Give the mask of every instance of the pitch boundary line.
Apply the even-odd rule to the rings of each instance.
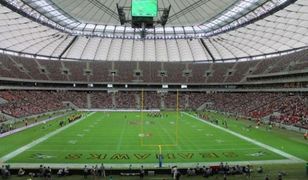
[[[72,123],[56,130],[28,144],[19,148],[16,150],[0,158],[0,161],[5,162],[6,162],[11,159],[24,152],[41,143],[45,141],[51,137],[54,136],[59,133],[74,125],[79,122],[90,116],[94,114],[96,112],[93,112],[85,116],[80,119],[75,121]]]
[[[195,116],[189,114],[185,112],[180,112],[187,116],[191,117],[204,123],[216,128],[233,135],[241,139],[245,140],[258,146],[273,152],[286,158],[290,161],[295,162],[302,163],[306,162],[306,161],[297,157],[287,153],[278,149],[260,142],[247,137],[235,132],[217,125],[213,124]]]

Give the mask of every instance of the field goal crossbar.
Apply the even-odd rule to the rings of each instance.
[[[175,144],[144,144],[144,138],[140,138],[140,146],[145,147],[158,147],[160,156],[162,153],[162,147],[174,147],[178,146],[178,131],[179,111],[179,92],[177,89],[176,98],[176,120],[175,127],[176,125],[175,132]],[[140,114],[141,122],[141,133],[144,134],[144,112],[154,112],[152,111],[145,111],[144,108],[144,91],[142,88],[141,95],[141,100],[140,98],[141,104],[141,112],[140,110],[141,116]],[[159,112],[161,111],[156,111]]]

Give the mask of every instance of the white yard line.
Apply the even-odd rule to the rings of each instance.
[[[190,117],[195,118],[195,119],[207,124],[214,127],[231,134],[235,136],[261,147],[273,152],[282,156],[294,162],[297,162],[302,163],[307,162],[304,160],[299,158],[285,152],[268,145],[264,144],[260,142],[247,137],[235,132],[217,125],[211,123],[197,117],[189,114],[185,112],[181,112],[184,114]]]
[[[81,121],[87,117],[88,117],[95,113],[93,112],[89,114],[76,121],[54,131],[32,142],[10,153],[0,158],[0,161],[5,162],[11,159],[35,146],[41,143],[51,137],[54,136],[59,133],[63,131],[72,126]]]
[[[127,126],[127,120],[125,120],[125,124],[124,122],[121,132],[119,142],[118,140],[116,151],[118,152],[119,151],[122,144],[124,133],[125,135],[124,131],[125,133]]]

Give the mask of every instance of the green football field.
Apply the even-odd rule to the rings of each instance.
[[[109,112],[95,112],[84,114],[82,119],[76,121],[72,124],[60,128],[58,124],[64,118],[59,118],[46,124],[35,127],[13,135],[0,139],[0,157],[10,157],[5,160],[9,163],[52,163],[63,164],[67,163],[74,164],[95,163],[124,164],[139,163],[143,164],[148,163],[158,163],[157,154],[162,153],[164,163],[227,162],[236,162],[240,161],[251,162],[263,162],[280,161],[284,162],[293,161],[292,157],[302,160],[308,160],[308,143],[299,135],[292,132],[282,133],[278,129],[271,132],[266,131],[265,128],[247,128],[249,123],[235,120],[216,113],[209,113],[210,117],[219,120],[219,126],[224,119],[228,121],[228,128],[226,131],[222,126],[216,127],[199,119],[194,116],[187,113],[163,112],[163,117],[148,117],[147,113]],[[14,153],[14,150],[22,147],[21,151]],[[291,158],[280,152],[286,152]],[[259,144],[270,145],[270,148]],[[283,138],[287,136],[291,138]]]

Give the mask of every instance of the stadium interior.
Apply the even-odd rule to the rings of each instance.
[[[83,179],[90,176],[96,179],[237,179],[308,179],[308,0],[126,0],[0,0],[0,177],[12,179]]]

